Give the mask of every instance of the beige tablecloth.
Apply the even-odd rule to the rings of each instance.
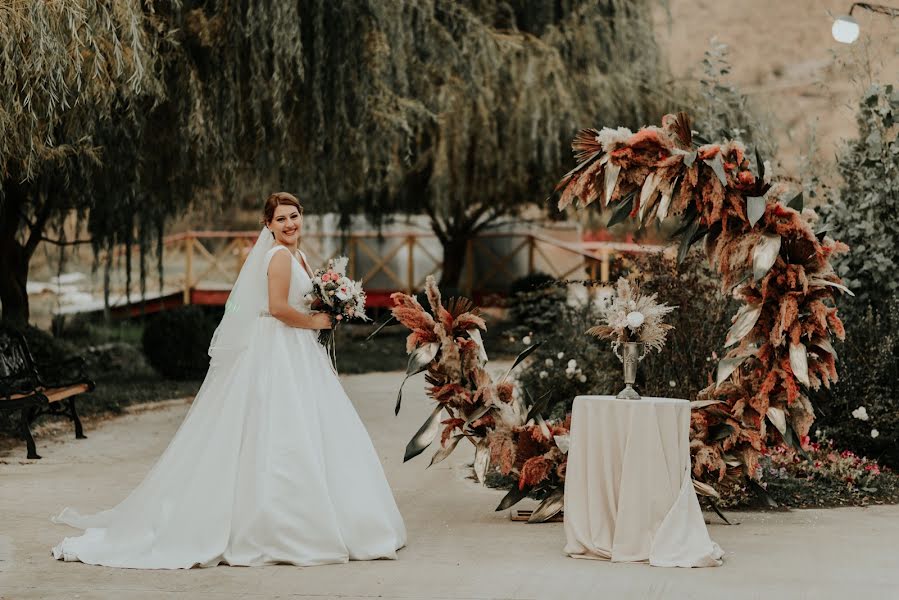
[[[646,397],[640,400],[618,400],[611,396],[579,396],[574,400],[564,499],[564,525],[567,541],[564,551],[572,557],[603,559],[619,562],[646,561],[655,566],[699,567],[720,565],[723,552],[710,538],[691,481],[689,443],[690,404],[685,400]]]

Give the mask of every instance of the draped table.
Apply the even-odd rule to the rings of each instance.
[[[648,561],[652,566],[685,567],[720,566],[723,550],[710,539],[691,480],[689,441],[690,403],[685,400],[647,397],[639,400],[619,400],[612,396],[577,396],[573,405],[564,499],[564,527],[567,540],[565,551],[571,557],[610,560],[614,562]]]

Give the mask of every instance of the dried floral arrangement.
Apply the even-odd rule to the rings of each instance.
[[[640,342],[646,345],[647,350],[660,351],[665,343],[667,332],[673,327],[663,322],[662,318],[676,308],[657,301],[657,293],[647,296],[640,293],[639,286],[622,277],[617,281],[615,294],[610,304],[603,312],[605,324],[592,327],[585,333],[599,338],[610,340],[615,344],[630,342]]]
[[[415,297],[402,293],[393,293],[393,317],[412,331],[407,338],[409,360],[405,379],[426,370],[426,395],[436,403],[432,412],[407,445],[404,460],[408,460],[423,452],[439,436],[439,447],[432,457],[429,466],[439,463],[452,453],[464,437],[475,447],[474,469],[477,479],[483,483],[491,462],[501,474],[517,476],[517,485],[510,490],[495,510],[505,510],[533,492],[545,498],[529,520],[536,523],[551,518],[561,510],[567,454],[570,418],[548,423],[541,414],[545,403],[532,402],[527,407],[508,376],[539,344],[531,346],[521,353],[503,377],[496,382],[486,371],[487,356],[481,334],[487,325],[467,298],[452,298],[444,308],[439,290],[433,277],[427,277],[425,289],[431,311],[427,311]],[[399,412],[402,400],[402,383],[394,411]]]
[[[683,259],[691,245],[703,239],[707,258],[721,276],[722,293],[730,293],[743,302],[728,333],[724,347],[733,347],[719,363],[715,382],[700,393],[692,414],[691,429],[694,475],[723,479],[726,475],[757,477],[758,456],[769,443],[797,446],[799,438],[807,434],[815,416],[807,390],[829,387],[837,378],[832,338],[844,338],[844,329],[835,305],[835,291],[849,293],[828,261],[833,254],[849,248],[812,228],[813,213],[802,207],[802,194],[792,194],[785,182],[772,184],[758,153],[754,172],[743,145],[736,141],[698,145],[693,141],[689,118],[681,113],[663,117],[661,127],[646,127],[634,133],[624,128],[580,131],[571,145],[579,164],[561,179],[556,189],[561,192],[559,210],[576,203],[583,207],[597,201],[613,210],[609,225],[634,217],[643,225],[675,215],[682,219],[679,259]]]

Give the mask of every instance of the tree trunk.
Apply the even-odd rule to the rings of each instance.
[[[2,320],[26,325],[29,319],[29,307],[26,287],[30,254],[16,239],[20,221],[20,212],[24,206],[24,188],[18,185],[7,185],[0,215],[0,303],[2,303]]]
[[[469,240],[473,238],[468,232],[450,233],[449,236],[441,240],[443,251],[443,266],[439,285],[442,290],[460,290],[460,279],[465,263]],[[463,293],[470,294],[472,290],[464,289]]]

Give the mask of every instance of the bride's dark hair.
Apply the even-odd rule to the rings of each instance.
[[[303,208],[298,199],[288,192],[277,192],[270,195],[265,202],[263,210],[263,224],[267,224],[272,221],[276,207],[280,205],[290,205],[295,207],[302,216]]]

